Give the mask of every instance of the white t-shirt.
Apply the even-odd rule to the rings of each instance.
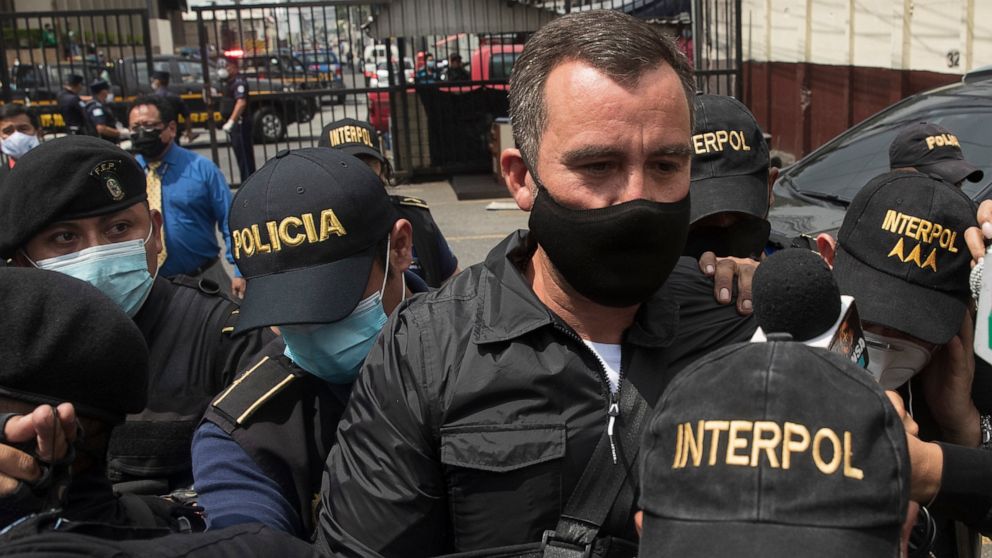
[[[619,371],[621,368],[621,344],[616,344],[598,343],[587,340],[583,340],[586,345],[595,353],[603,365],[606,371],[611,391],[617,393],[619,386]]]

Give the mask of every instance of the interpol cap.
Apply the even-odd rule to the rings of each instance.
[[[111,300],[90,284],[61,273],[30,268],[4,267],[0,269],[0,296],[3,306],[0,319],[0,395],[24,402],[56,405],[63,402],[73,402],[79,414],[114,422],[120,422],[126,413],[137,413],[145,407],[147,393],[148,351],[143,335],[132,320]]]
[[[81,84],[84,82],[84,78],[82,75],[71,73],[66,75],[65,79],[65,83],[73,86]]]
[[[335,322],[349,315],[360,301],[368,283],[377,244],[384,241],[398,217],[381,181],[365,163],[340,151],[320,148],[282,151],[246,180],[233,200],[229,218],[234,259],[248,283],[235,332],[271,325]]]
[[[89,136],[71,135],[44,142],[21,157],[6,179],[0,185],[0,257],[8,258],[43,228],[57,221],[92,217],[116,212],[147,199],[145,174],[131,155],[107,141]]]
[[[862,320],[890,327],[931,343],[942,344],[948,342],[959,330],[970,299],[969,280],[971,256],[965,241],[965,229],[976,225],[977,207],[963,192],[929,176],[917,173],[891,172],[872,179],[852,200],[838,235],[838,249],[834,264],[834,273],[841,292],[855,297]]]
[[[712,214],[727,212],[740,212],[764,219],[768,211],[768,184],[769,150],[761,130],[750,111],[734,97],[702,94],[693,97],[694,125],[692,140],[693,152],[690,189],[691,199],[690,224]]]
[[[979,182],[985,176],[982,170],[965,160],[959,139],[946,128],[932,123],[920,122],[906,125],[897,135],[892,142],[889,150],[890,168],[894,169],[906,167],[913,167],[925,173],[932,173],[952,184],[956,184],[966,179],[972,182]]]
[[[768,556],[773,558],[898,557],[900,532],[909,501],[910,465],[903,425],[884,392],[865,371],[838,354],[792,342],[776,342],[737,344],[715,352],[683,370],[667,389],[647,425],[642,447],[640,507],[645,511],[639,556],[646,557]]]
[[[105,80],[100,79],[91,83],[89,87],[91,94],[96,94],[104,90],[110,89],[110,84]]]
[[[331,123],[324,127],[318,143],[318,147],[328,147],[340,150],[353,156],[365,155],[373,157],[381,162],[385,162],[385,158],[380,148],[379,137],[375,129],[369,123],[350,118],[345,118]]]

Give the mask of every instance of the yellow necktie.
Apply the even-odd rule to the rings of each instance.
[[[147,167],[147,196],[150,208],[157,210],[162,213],[164,221],[164,213],[162,205],[162,185],[158,170],[161,165],[161,161],[149,161]],[[165,246],[165,228],[163,224],[161,235],[162,241],[162,250],[158,255],[158,267],[162,266],[167,257],[167,252]]]

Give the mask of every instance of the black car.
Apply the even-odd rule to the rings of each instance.
[[[889,170],[888,152],[890,143],[903,125],[923,121],[936,123],[952,131],[959,139],[965,158],[983,170],[986,177],[979,183],[964,182],[963,191],[978,203],[992,196],[992,68],[969,73],[960,82],[907,97],[844,132],[783,171],[774,187],[775,201],[769,215],[772,226],[772,245],[788,246],[791,239],[801,234],[835,233],[841,226],[848,204],[870,179]]]
[[[253,117],[253,128],[256,142],[275,142],[285,137],[288,124],[310,122],[316,113],[316,102],[314,98],[299,96],[282,96],[278,93],[294,91],[292,86],[265,79],[257,79],[253,77],[249,82],[251,89],[249,100]],[[155,71],[168,71],[171,75],[169,89],[185,101],[190,110],[194,126],[206,126],[207,116],[203,93],[203,67],[201,61],[176,55],[157,55],[152,58]],[[123,59],[117,62],[116,70],[124,90],[131,95],[151,93],[150,81],[146,63],[141,59]],[[216,62],[208,62],[208,70],[211,74],[210,81],[215,90],[213,96],[220,97],[216,91],[221,89],[221,81],[216,71]],[[225,115],[215,110],[214,119],[218,126],[223,124]]]

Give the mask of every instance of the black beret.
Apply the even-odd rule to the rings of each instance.
[[[106,80],[97,80],[91,83],[89,87],[91,93],[95,94],[101,91],[110,89],[110,84]]]
[[[84,80],[83,76],[75,73],[71,73],[66,75],[65,79],[65,83],[73,86],[77,85],[82,84]]]
[[[170,80],[171,74],[166,71],[162,71],[155,71],[151,74],[152,79],[156,79],[162,81],[166,81]]]
[[[61,273],[30,268],[0,267],[0,296],[3,306],[0,319],[0,395],[24,402],[57,404],[68,401],[75,405],[79,414],[114,422],[120,422],[126,413],[140,412],[146,405],[148,376],[148,351],[143,335],[132,320],[110,299],[89,284]]]
[[[107,141],[89,136],[72,135],[44,142],[24,155],[0,184],[0,257],[9,258],[43,228],[57,221],[92,217],[116,212],[147,199],[145,174],[137,162],[131,155]]]

